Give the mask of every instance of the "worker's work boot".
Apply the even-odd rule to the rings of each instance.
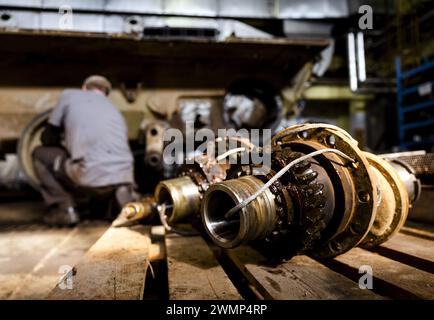
[[[44,218],[44,222],[52,226],[61,227],[72,227],[79,223],[80,219],[78,214],[72,205],[68,207],[64,208],[58,207],[52,208],[49,212]]]

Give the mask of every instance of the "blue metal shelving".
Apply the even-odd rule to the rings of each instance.
[[[404,105],[404,97],[418,92],[421,85],[431,85],[434,91],[434,81],[425,81],[422,83],[406,87],[405,87],[403,82],[407,79],[426,71],[430,69],[434,69],[434,61],[428,61],[416,68],[410,70],[404,71],[401,70],[401,62],[398,56],[395,61],[396,73],[397,97],[397,109],[398,125],[399,143],[401,148],[404,149],[421,145],[434,146],[434,140],[429,140],[423,139],[420,141],[415,141],[409,140],[406,136],[406,131],[430,126],[434,128],[434,118],[430,118],[419,121],[413,122],[406,121],[406,115],[410,112],[431,108],[431,110],[434,110],[434,100],[432,96],[424,101],[410,105]]]

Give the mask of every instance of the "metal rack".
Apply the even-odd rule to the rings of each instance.
[[[421,74],[430,69],[434,69],[434,61],[427,61],[420,66],[406,71],[401,70],[401,60],[398,56],[395,61],[396,71],[397,99],[397,114],[398,122],[399,144],[401,149],[409,149],[417,147],[429,148],[434,146],[434,138],[432,133],[428,139],[422,139],[419,141],[410,140],[406,135],[409,130],[413,130],[413,135],[416,135],[418,129],[423,130],[430,126],[434,126],[434,117],[432,116],[426,119],[414,121],[408,119],[408,114],[415,111],[424,110],[434,110],[434,99],[431,90],[434,90],[434,80],[428,81],[423,81],[420,83],[415,83],[409,86],[405,86],[405,81],[411,78]],[[431,93],[426,96],[428,97],[422,99],[416,103],[405,103],[404,98],[416,93],[418,93],[422,86],[428,86]],[[434,133],[434,127],[432,131]]]

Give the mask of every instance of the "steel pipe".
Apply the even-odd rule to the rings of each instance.
[[[274,197],[269,189],[259,195],[256,199],[241,209],[241,212],[231,218],[227,219],[223,216],[230,209],[259,190],[265,184],[260,180],[252,176],[246,176],[238,179],[229,180],[211,185],[205,194],[202,204],[202,218],[207,232],[218,245],[225,248],[232,248],[256,239],[262,239],[267,233],[271,231],[277,219]]]
[[[172,224],[195,213],[199,212],[200,208],[201,195],[198,186],[193,182],[191,178],[187,176],[161,181],[157,186],[154,195],[157,205],[165,204],[167,209],[165,213],[167,217],[167,223]]]

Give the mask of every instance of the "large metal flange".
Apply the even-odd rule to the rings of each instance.
[[[375,220],[371,228],[361,245],[366,248],[372,248],[386,241],[400,229],[404,224],[408,214],[409,202],[409,198],[404,184],[392,166],[386,161],[375,155],[365,152],[365,154],[370,164],[381,176],[378,177],[378,185],[381,195]]]
[[[334,213],[342,220],[334,234],[327,240],[320,242],[310,254],[319,259],[333,257],[343,253],[358,245],[368,233],[375,219],[377,199],[377,193],[375,176],[369,168],[369,163],[364,153],[358,148],[357,143],[347,132],[335,126],[322,124],[304,124],[288,128],[275,135],[272,140],[272,147],[289,147],[297,151],[304,146],[307,150],[333,148],[339,150],[352,158],[355,162],[350,165],[339,157],[333,154],[324,154],[314,158],[321,163],[328,162],[328,167],[334,169],[327,171],[333,174],[337,174],[344,184],[344,190],[335,190],[335,195],[344,192],[346,198],[344,208],[337,206]],[[338,212],[342,209],[346,212]]]

